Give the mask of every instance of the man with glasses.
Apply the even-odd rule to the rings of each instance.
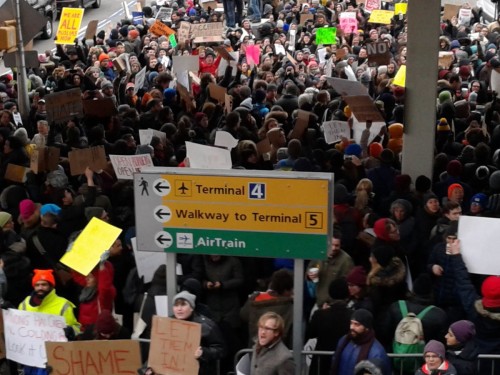
[[[293,375],[295,372],[295,364],[291,352],[282,341],[285,324],[283,319],[279,314],[272,312],[267,312],[261,316],[258,322],[258,335],[256,343],[253,348],[251,364],[251,370],[250,375]]]

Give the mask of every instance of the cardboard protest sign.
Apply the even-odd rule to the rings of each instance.
[[[358,81],[352,81],[344,79],[331,77],[326,77],[327,83],[334,88],[336,92],[343,96],[351,96],[364,95],[368,95],[368,89]]]
[[[452,64],[454,60],[454,53],[450,51],[439,51],[438,66],[439,67],[445,69],[449,69]]]
[[[307,20],[314,20],[314,15],[310,13],[301,13],[300,16],[300,24],[303,25],[305,24]]]
[[[261,155],[267,153],[271,151],[271,144],[268,138],[267,137],[261,141],[257,143],[257,150],[260,156]]]
[[[364,122],[370,120],[374,122],[379,121],[384,121],[383,117],[370,96],[347,96],[343,98],[347,103],[352,112],[356,117],[359,121]]]
[[[151,341],[148,360],[148,365],[153,369],[155,373],[173,375],[197,375],[199,370],[199,362],[195,359],[194,354],[195,350],[199,347],[201,340],[201,324],[192,322],[165,317],[153,316],[151,335]]]
[[[188,89],[181,84],[176,84],[176,89],[185,105],[188,112],[192,112],[196,107],[193,102],[193,98],[188,91]]]
[[[42,368],[45,368],[46,360],[45,341],[59,342],[67,342],[63,329],[67,326],[64,317],[57,315],[52,315],[13,309],[2,310],[5,330],[6,358],[24,365]]]
[[[149,32],[150,32],[158,36],[168,36],[172,34],[175,34],[175,31],[173,30],[158,19],[157,18],[151,27],[150,26]]]
[[[405,87],[406,75],[406,65],[401,65],[399,68],[397,73],[393,80],[392,84],[395,85],[402,87]]]
[[[50,124],[53,122],[61,122],[66,121],[74,117],[82,117],[83,113],[83,107],[82,105],[81,90],[78,88],[71,89],[53,93],[45,96],[47,116],[47,120]]]
[[[123,230],[99,219],[94,216],[76,239],[70,251],[66,252],[60,260],[64,264],[83,275],[87,276],[99,262],[101,255],[111,247],[122,231]]]
[[[76,149],[68,153],[71,175],[73,176],[83,174],[85,171],[86,167],[88,167],[94,171],[97,171],[106,168],[107,162],[105,153],[104,146],[97,146],[89,148],[81,149]]]
[[[343,32],[347,34],[357,32],[358,28],[358,23],[355,12],[344,12],[340,14],[340,27]]]
[[[338,121],[335,120],[331,121],[327,121],[322,124],[323,129],[325,138],[327,144],[331,144],[340,141],[344,137],[348,139],[350,138],[350,127],[346,121]]]
[[[55,41],[56,44],[74,44],[75,38],[77,38],[84,12],[84,8],[70,8],[64,7],[62,11],[59,24],[58,29],[56,34],[57,38]]]
[[[99,20],[91,20],[88,24],[85,34],[85,39],[93,39],[93,38],[96,34],[97,29]]]
[[[188,156],[191,168],[208,169],[232,169],[232,163],[230,151],[226,149],[198,144],[190,142],[186,142],[187,158]]]
[[[222,22],[216,22],[212,23],[191,24],[190,29],[192,38],[194,38],[193,42],[195,43],[216,42],[220,41],[221,42],[224,40],[221,35],[223,34],[224,27]]]
[[[177,38],[180,43],[184,43],[188,40],[190,39],[190,30],[191,26],[190,22],[182,21],[178,30],[177,31]]]
[[[390,51],[389,45],[384,41],[379,42],[366,43],[366,49],[368,57],[368,62],[370,66],[387,65],[389,64],[392,55]]]
[[[379,0],[365,0],[365,10],[369,12],[371,12],[374,10],[380,9],[381,1]]]
[[[298,110],[297,119],[293,128],[289,134],[287,139],[301,139],[303,134],[308,127],[309,123],[310,116],[310,112],[302,110]]]
[[[394,15],[394,11],[392,11],[376,9],[371,14],[369,20],[370,23],[387,24],[391,24],[391,20]]]
[[[226,88],[218,85],[214,83],[210,83],[208,86],[209,93],[210,97],[216,100],[220,103],[225,103]]]
[[[319,46],[319,44],[326,45],[336,44],[336,33],[337,29],[334,27],[330,27],[326,28],[323,27],[316,29],[316,42]]]
[[[140,172],[143,167],[154,167],[150,154],[141,154],[139,155],[110,155],[110,159],[114,169],[117,179],[133,180],[133,174],[136,172]]]
[[[85,374],[102,375],[116,375],[133,374],[137,373],[137,369],[141,367],[140,346],[139,342],[134,340],[97,340],[93,341],[78,341],[61,343],[51,342],[46,342],[47,363],[52,369],[52,373],[58,375],[81,375]]]
[[[208,8],[215,9],[217,6],[217,1],[202,1],[201,3],[202,7],[206,10],[210,9]]]
[[[246,55],[247,63],[252,66],[254,65],[258,65],[260,60],[260,53],[261,55],[260,47],[256,45],[248,45],[246,49]]]
[[[83,100],[83,106],[84,112],[86,116],[97,117],[102,118],[111,117],[117,113],[117,109],[114,102],[111,98],[103,98],[105,99],[89,100]]]
[[[40,172],[48,172],[57,169],[59,161],[60,153],[60,149],[56,147],[44,147],[33,150],[30,161],[30,169],[33,173],[37,174]]]
[[[230,54],[224,46],[215,46],[214,49],[223,59],[230,60],[234,60],[233,56]]]
[[[443,20],[450,20],[458,15],[459,9],[462,7],[459,5],[450,4],[446,4],[444,5]]]
[[[498,266],[500,259],[500,253],[492,244],[498,243],[500,239],[500,233],[498,229],[500,223],[500,219],[495,218],[464,216],[460,216],[458,230],[458,237],[460,241],[461,254],[469,272],[471,273],[487,275],[498,275]]]
[[[26,180],[26,175],[29,171],[29,168],[9,163],[7,166],[6,171],[4,177],[5,179],[13,182],[24,183]]]

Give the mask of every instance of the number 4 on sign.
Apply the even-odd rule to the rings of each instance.
[[[264,183],[249,183],[249,199],[257,199],[262,200],[266,199],[266,184]]]

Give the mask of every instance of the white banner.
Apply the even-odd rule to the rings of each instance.
[[[64,317],[55,315],[38,313],[12,309],[3,311],[6,351],[7,358],[21,364],[40,368],[44,368],[47,361],[45,346],[45,341],[60,342],[67,342],[63,329],[66,325]]]
[[[140,154],[138,155],[109,155],[116,175],[117,179],[133,180],[133,174],[136,172],[140,172],[143,167],[154,167],[150,154]]]
[[[232,164],[230,151],[226,149],[198,144],[190,142],[186,142],[187,155],[191,168],[208,169],[232,169]]]

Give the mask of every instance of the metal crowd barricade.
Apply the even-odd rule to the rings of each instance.
[[[491,361],[491,368],[490,375],[495,375],[495,360],[500,361],[500,355],[495,355],[480,354],[478,357],[477,367],[478,369],[478,374],[481,374],[481,361]],[[311,360],[319,361],[319,357],[324,356],[331,356],[335,353],[332,351],[302,351],[301,353],[303,358],[302,362],[305,363],[305,357],[311,356]],[[423,353],[415,354],[405,354],[387,353],[390,358],[418,358],[422,359],[423,364]],[[246,354],[252,352],[252,349],[242,349],[235,354],[234,361],[234,366],[235,370],[240,359]],[[308,367],[303,365],[303,369],[302,374],[307,375],[308,373]],[[399,373],[392,371],[396,375],[402,375],[404,371],[400,370]],[[319,373],[319,367],[318,370],[318,374],[309,374],[312,375],[324,375]],[[236,375],[236,369],[234,373]],[[248,373],[243,375],[249,375]],[[224,374],[218,374],[221,375],[226,375]]]

